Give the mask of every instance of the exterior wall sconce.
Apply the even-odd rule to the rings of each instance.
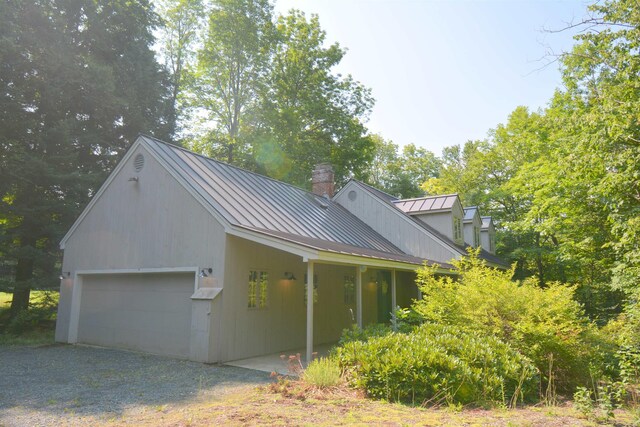
[[[69,279],[70,277],[70,272],[62,272],[60,276],[59,277],[60,280]]]
[[[283,279],[284,280],[297,280],[293,273],[291,272],[284,272]]]
[[[201,278],[209,277],[212,273],[212,269],[210,266],[209,268],[205,268],[200,271],[199,276]]]

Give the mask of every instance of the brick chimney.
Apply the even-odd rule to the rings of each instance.
[[[335,184],[334,179],[334,173],[332,167],[329,163],[323,163],[316,165],[312,173],[312,192],[317,195],[329,198],[333,197]]]

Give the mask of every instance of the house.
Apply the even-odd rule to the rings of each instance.
[[[464,208],[463,226],[464,232],[464,239],[465,243],[475,248],[481,246],[481,234],[482,220],[477,206],[473,206]]]
[[[484,250],[485,250],[492,254],[495,254],[495,226],[491,216],[482,216],[481,219],[482,223],[481,228],[481,244]]]
[[[308,358],[317,344],[335,342],[345,327],[388,321],[393,306],[408,307],[418,295],[414,271],[425,263],[439,265],[438,273],[450,274],[450,261],[466,254],[454,220],[447,222],[440,214],[449,209],[461,218],[463,212],[457,196],[448,196],[432,210],[408,208],[410,201],[402,201],[353,179],[334,195],[333,173],[329,165],[319,165],[314,172],[311,192],[220,162],[146,136],[138,138],[61,241],[64,254],[55,341],[131,349],[204,362],[222,362],[305,347]],[[500,260],[483,251],[488,264],[502,266]]]

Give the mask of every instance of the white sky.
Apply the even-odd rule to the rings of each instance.
[[[509,113],[521,104],[535,110],[546,105],[556,88],[562,84],[557,64],[541,68],[546,61],[541,61],[550,48],[557,53],[570,48],[573,43],[570,33],[550,33],[542,30],[560,28],[587,15],[586,1],[472,1],[362,0],[276,0],[276,12],[283,13],[292,8],[319,15],[321,26],[327,33],[328,42],[338,42],[349,51],[336,71],[343,74],[350,74],[372,90],[376,101],[368,126],[370,130],[400,145],[413,143],[439,154],[443,147],[486,137],[488,129],[506,121]]]

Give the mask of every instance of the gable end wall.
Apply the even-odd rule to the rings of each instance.
[[[139,145],[111,181],[93,205],[66,240],[62,271],[70,271],[72,278],[76,271],[148,269],[186,267],[213,268],[213,277],[218,278],[217,287],[223,286],[226,235],[224,229],[200,203],[159,164],[143,145]],[[71,301],[71,285],[63,283],[61,289],[56,334],[56,341],[67,341]],[[143,153],[145,161],[143,169],[137,174],[132,163],[138,153]],[[136,176],[140,179],[136,182],[128,180]]]
[[[404,252],[411,255],[442,263],[448,262],[452,259],[461,257],[459,253],[445,243],[438,240],[417,224],[412,223],[411,219],[405,218],[402,212],[382,201],[353,181],[351,181],[337,194],[334,200],[360,219]],[[350,191],[355,192],[355,199],[351,200],[349,196]]]

